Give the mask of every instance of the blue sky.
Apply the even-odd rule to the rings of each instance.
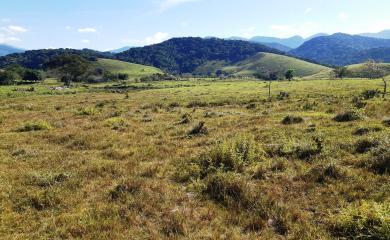
[[[160,42],[172,37],[191,36],[213,36],[222,37],[237,36],[248,37],[260,35],[284,37],[299,35],[306,37],[319,32],[333,33],[338,32],[354,33],[375,32],[390,28],[390,1],[383,0],[260,0],[1,0],[0,6],[0,42],[29,49],[69,47],[74,48],[89,48],[101,50],[113,49],[125,46],[140,46]]]

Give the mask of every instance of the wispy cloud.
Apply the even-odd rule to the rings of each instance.
[[[82,42],[81,43],[85,44],[89,44],[90,42],[90,40],[85,39],[80,41]]]
[[[28,31],[27,29],[21,26],[11,25],[10,26],[4,27],[2,29],[10,34],[13,34],[24,33]]]
[[[162,32],[158,32],[153,35],[145,38],[146,39],[122,39],[121,42],[125,44],[135,45],[139,46],[155,44],[160,43],[168,39],[169,37],[169,33]]]
[[[8,25],[10,26],[1,27],[0,30],[0,43],[5,44],[12,44],[16,42],[20,42],[22,41],[19,37],[19,35],[24,33],[28,31],[29,30],[21,26],[13,25]]]
[[[203,0],[164,0],[162,1],[161,2],[159,8],[157,12],[163,12],[170,9],[186,3],[202,1]]]
[[[85,28],[80,28],[79,27],[78,32],[83,33],[93,33],[97,32],[97,29],[92,27],[87,27]]]

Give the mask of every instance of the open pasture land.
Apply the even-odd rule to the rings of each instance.
[[[268,99],[268,83],[261,81],[217,81],[192,79],[187,81],[146,83],[131,83],[127,93],[98,85],[86,85],[62,91],[49,89],[57,83],[52,81],[36,85],[34,91],[12,91],[16,88],[27,89],[31,86],[0,87],[0,239],[338,239],[366,239],[358,236],[372,237],[367,239],[389,239],[390,183],[389,169],[390,129],[390,102],[368,90],[382,89],[382,80],[337,80],[277,82],[272,83],[272,98]]]

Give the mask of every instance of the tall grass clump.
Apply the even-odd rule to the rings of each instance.
[[[381,240],[390,239],[390,219],[389,215],[390,211],[390,202],[381,204],[367,201],[363,201],[360,205],[352,205],[342,210],[339,214],[332,216],[331,225],[331,231],[333,235],[339,239],[376,239]]]
[[[352,109],[338,114],[332,119],[338,122],[347,122],[351,121],[362,120],[364,117],[363,111],[361,110],[356,109]]]
[[[387,138],[382,139],[379,143],[373,150],[372,148],[372,157],[370,162],[369,163],[371,169],[376,172],[380,174],[389,174],[390,172],[390,137],[385,137]]]
[[[37,121],[35,122],[28,122],[23,125],[16,130],[18,132],[27,132],[36,131],[49,130],[53,127],[47,122],[45,121]]]

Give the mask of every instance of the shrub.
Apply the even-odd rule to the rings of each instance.
[[[191,101],[193,102],[189,102],[187,105],[187,108],[204,107],[207,107],[209,104],[207,102],[197,101]]]
[[[202,193],[206,195],[212,200],[225,206],[239,205],[246,204],[247,200],[246,191],[247,187],[244,180],[238,176],[232,173],[224,173],[220,172],[210,175],[205,181],[205,188]]]
[[[385,126],[390,127],[390,118],[383,120],[383,122],[382,122]]]
[[[385,138],[384,140],[379,143],[379,145],[372,150],[372,155],[373,157],[370,162],[370,166],[372,170],[380,174],[389,174],[390,172],[390,140],[389,138]]]
[[[357,142],[355,147],[355,151],[358,153],[365,153],[369,151],[373,148],[378,146],[379,144],[380,143],[376,140],[370,139],[362,139],[358,141]]]
[[[312,168],[304,177],[304,179],[311,180],[312,180],[319,183],[325,183],[326,181],[334,179],[335,180],[341,179],[345,177],[346,173],[341,168],[334,164],[330,164],[327,166],[317,166]]]
[[[378,132],[382,130],[381,128],[377,127],[362,127],[364,128],[359,128],[354,131],[353,134],[356,135],[361,136],[366,135],[372,132]]]
[[[378,96],[380,96],[381,92],[381,91],[377,89],[375,90],[366,90],[363,92],[361,94],[362,97],[367,100],[370,99],[374,98]]]
[[[352,205],[342,210],[338,215],[331,216],[331,232],[336,237],[344,239],[384,239],[390,239],[390,222],[389,217],[390,207],[390,203],[379,204],[379,203],[363,201],[362,203]]]
[[[352,101],[354,107],[358,108],[359,109],[366,107],[367,103],[368,102],[363,101],[362,99],[358,97],[354,97]]]
[[[35,122],[30,122],[26,123],[22,126],[17,129],[18,132],[25,132],[36,131],[49,130],[52,128],[50,124],[45,121],[39,121]]]
[[[115,118],[112,118],[105,120],[104,125],[105,123],[105,126],[112,128],[110,129],[121,131],[119,130],[124,130],[129,126],[126,119],[118,117],[113,117]]]
[[[206,175],[210,172],[215,172],[216,170],[227,171],[234,171],[238,172],[242,171],[244,167],[249,165],[254,162],[260,160],[263,155],[264,157],[264,152],[256,142],[252,135],[247,135],[243,134],[237,136],[233,138],[218,144],[211,149],[205,154],[201,155],[200,160],[200,164],[203,171],[203,175]]]
[[[204,135],[208,134],[208,130],[206,126],[205,127],[205,122],[199,122],[198,124],[191,129],[188,133],[188,135]]]
[[[110,199],[114,201],[123,198],[128,194],[134,194],[140,191],[141,190],[142,182],[141,180],[135,179],[131,179],[133,180],[125,181],[115,186],[109,193]]]
[[[289,115],[290,116],[286,116],[282,121],[282,124],[286,125],[297,124],[304,122],[304,119],[301,117],[297,116],[293,116]]]
[[[179,123],[180,124],[187,124],[192,122],[192,118],[190,114],[186,113],[182,115],[180,120]]]
[[[342,113],[340,113],[332,119],[338,122],[343,122],[354,121],[363,119],[363,112],[359,110],[355,109],[353,109]]]
[[[98,110],[96,108],[92,107],[85,107],[87,108],[82,108],[77,111],[76,114],[77,115],[83,116],[94,115],[98,113]]]

